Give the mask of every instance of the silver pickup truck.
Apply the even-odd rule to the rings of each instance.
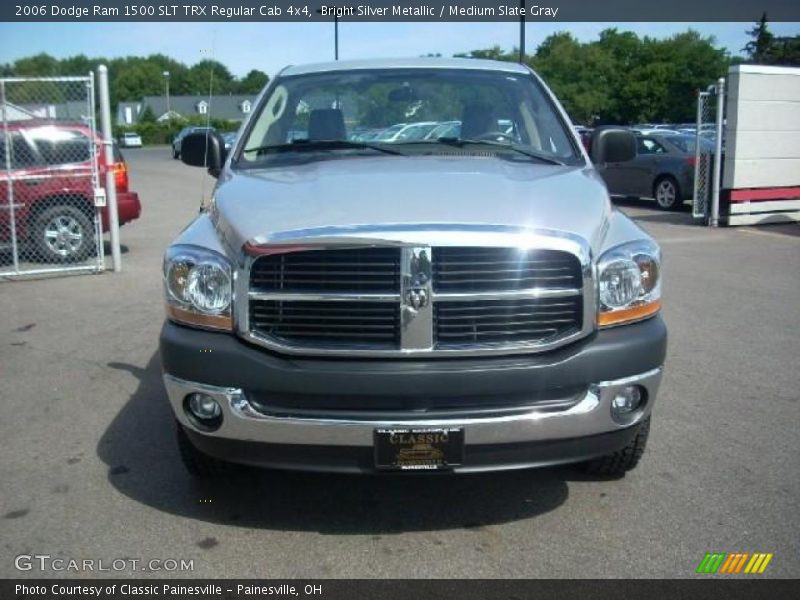
[[[231,462],[279,468],[340,472],[417,471],[468,472],[582,462],[593,473],[618,476],[635,467],[644,451],[666,351],[666,329],[661,316],[661,255],[656,242],[610,204],[608,192],[592,164],[629,160],[635,153],[635,138],[624,129],[597,129],[589,157],[573,131],[565,111],[540,78],[525,65],[459,58],[338,62],[285,68],[263,90],[230,151],[213,131],[186,136],[180,157],[186,164],[205,167],[218,181],[210,206],[182,232],[165,253],[164,278],[167,317],[160,339],[165,385],[176,420],[180,454],[190,473],[207,477]]]

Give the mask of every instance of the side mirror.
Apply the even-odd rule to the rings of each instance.
[[[199,132],[186,135],[181,142],[181,158],[183,163],[192,166],[206,167],[210,175],[218,178],[226,157],[226,152],[223,138],[217,132]]]
[[[634,159],[637,153],[635,136],[630,130],[612,126],[596,128],[591,137],[590,154],[592,161],[596,164],[623,162]]]

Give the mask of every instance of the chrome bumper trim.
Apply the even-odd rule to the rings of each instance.
[[[611,432],[636,424],[649,415],[656,397],[662,374],[662,367],[641,374],[617,380],[597,382],[591,385],[578,403],[562,411],[533,410],[527,413],[483,418],[382,420],[356,420],[331,417],[319,418],[278,417],[264,414],[255,410],[241,389],[212,386],[186,381],[164,373],[164,381],[172,408],[177,418],[184,426],[204,435],[247,441],[277,444],[351,446],[372,446],[375,428],[405,428],[464,427],[466,445],[515,443],[577,438]],[[198,430],[186,417],[183,407],[184,398],[193,391],[212,395],[220,403],[223,413],[223,423],[219,429],[211,433]],[[634,383],[642,386],[648,391],[646,404],[637,415],[623,426],[612,419],[610,404],[620,387]]]

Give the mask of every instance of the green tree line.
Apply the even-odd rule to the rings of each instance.
[[[622,32],[613,28],[602,31],[597,41],[582,43],[566,32],[553,34],[545,39],[532,55],[526,55],[523,60],[540,74],[552,89],[574,121],[582,124],[692,121],[695,115],[697,90],[705,88],[727,72],[731,59],[726,51],[715,47],[713,38],[703,36],[692,30],[664,39],[657,39],[646,36],[641,38],[631,32]],[[496,46],[492,48],[471,51],[465,56],[517,61],[519,57],[517,48],[507,52]]]
[[[533,54],[527,55],[522,59],[544,78],[575,122],[590,125],[607,123],[686,122],[695,120],[697,90],[705,89],[726,74],[729,66],[740,62],[800,66],[800,36],[776,38],[769,32],[766,14],[761,19],[748,33],[752,39],[743,49],[745,57],[731,56],[726,50],[716,47],[715,38],[691,30],[666,38],[658,39],[612,28],[604,30],[595,41],[581,43],[567,31],[550,35],[541,43]],[[519,49],[507,51],[498,46],[486,49],[478,49],[458,56],[514,61],[519,60]]]
[[[550,34],[524,61],[536,70],[552,88],[575,122],[591,125],[601,123],[678,122],[692,121],[695,117],[696,93],[725,75],[730,64],[744,61],[765,64],[800,65],[800,36],[777,38],[770,33],[765,13],[748,33],[751,40],[742,50],[746,57],[733,56],[717,46],[714,38],[691,30],[666,38],[658,39],[612,28],[604,30],[595,41],[581,42],[568,32]],[[145,57],[91,58],[81,55],[58,60],[46,53],[0,65],[2,76],[52,76],[85,74],[102,64],[108,65],[112,109],[121,101],[135,101],[146,95],[161,95],[165,93],[165,71],[169,72],[170,94],[207,94],[212,77],[214,94],[257,93],[268,81],[267,73],[254,69],[241,78],[236,78],[224,64],[213,60],[205,60],[190,66],[160,54]],[[519,59],[518,49],[506,50],[495,46],[487,49],[477,49],[457,56],[515,61]]]
[[[45,53],[37,55],[16,60],[12,63],[0,64],[0,75],[7,77],[11,76],[20,77],[72,76],[87,74],[102,64],[107,65],[109,73],[109,91],[113,109],[119,102],[136,101],[147,95],[164,95],[166,87],[164,72],[169,72],[169,89],[171,95],[191,95],[208,94],[212,80],[214,94],[257,94],[268,81],[268,74],[254,68],[242,78],[236,78],[224,64],[213,60],[205,60],[189,66],[161,54],[155,54],[144,57],[131,56],[111,59],[81,55],[58,59]]]

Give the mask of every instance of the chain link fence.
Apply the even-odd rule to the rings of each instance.
[[[693,216],[708,223],[712,220],[715,169],[715,162],[722,157],[716,157],[717,147],[717,139],[724,135],[718,120],[718,113],[721,100],[718,95],[724,93],[720,83],[716,86],[712,86],[707,90],[698,92],[695,156],[695,171],[693,197]]]
[[[106,172],[102,155],[102,141],[95,128],[94,78],[86,77],[31,78],[0,78],[0,278],[80,271],[95,272],[103,269],[103,222],[102,207],[105,203],[105,193],[100,178]]]

